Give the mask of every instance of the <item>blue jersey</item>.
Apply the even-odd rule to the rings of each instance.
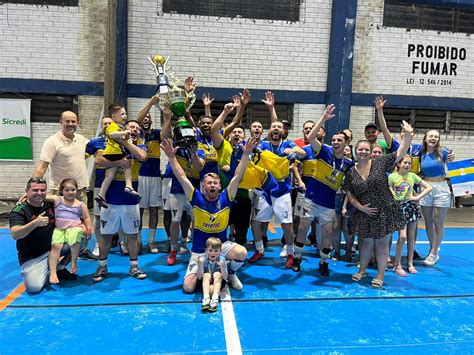
[[[161,137],[161,129],[152,129],[150,133],[145,133],[144,138],[147,149],[148,155],[148,159],[142,163],[139,173],[140,177],[141,176],[161,177],[160,164],[160,157],[161,153],[160,149]]]
[[[106,144],[106,140],[104,135],[92,139],[87,143],[86,148],[86,154],[90,156],[96,156],[99,151],[104,151]],[[102,167],[96,166],[95,173],[95,177],[94,188],[100,188],[103,181],[105,177],[105,173],[106,169]]]
[[[311,144],[303,148],[307,155],[301,160],[303,167],[303,174],[302,179],[306,186],[306,197],[318,205],[335,210],[335,200],[336,192],[341,188],[345,174],[349,168],[355,164],[350,160],[345,158],[341,159],[336,158],[332,147],[323,144],[318,152],[314,151]]]
[[[273,145],[269,140],[263,140],[258,146],[258,150],[265,152],[271,152],[275,156],[285,159],[276,159],[270,155],[263,154],[262,156],[272,162],[271,165],[265,166],[258,160],[253,159],[255,164],[263,166],[269,170],[278,183],[278,186],[271,191],[271,195],[275,197],[279,197],[288,193],[291,191],[291,182],[288,158],[289,159],[293,158],[293,156],[288,156],[284,151],[288,148],[292,149],[297,146],[295,143],[289,140],[284,140],[278,145]]]
[[[179,164],[183,169],[187,177],[194,187],[198,189],[200,188],[200,172],[193,166],[192,162],[192,158],[191,154],[188,149],[183,148],[179,148],[176,153],[176,158]],[[181,185],[177,179],[174,174],[171,175],[172,183],[170,193],[173,194],[184,194],[184,190],[183,190]],[[198,157],[204,159],[204,152],[200,149],[198,149],[197,152]]]
[[[227,229],[232,202],[227,187],[224,191],[220,193],[217,200],[213,202],[206,199],[202,193],[198,189],[193,189],[191,196],[187,196],[193,208],[194,216],[194,233],[192,247],[192,252],[197,253],[201,253],[205,252],[205,245],[208,238],[213,237],[219,238],[224,243],[227,239]]]

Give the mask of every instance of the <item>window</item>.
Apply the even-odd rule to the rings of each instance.
[[[460,7],[446,6],[435,6],[420,4],[414,1],[404,0],[385,0],[383,22],[384,26],[390,27],[442,31],[451,32],[474,33],[474,9],[469,9]]]
[[[18,0],[1,0],[0,4],[8,3],[17,4],[35,5],[44,6],[78,6],[78,0],[22,0],[24,1]]]
[[[393,108],[384,108],[384,114],[388,127],[391,132],[399,132],[402,119],[413,125],[417,132],[425,132],[432,129],[436,129],[444,133],[460,133],[465,132],[467,133],[474,132],[474,112],[452,111],[441,110],[421,109]],[[375,121],[378,125],[378,118],[376,113]]]
[[[242,119],[242,124],[245,128],[249,128],[251,123],[255,121],[261,122],[265,130],[270,128],[270,115],[265,105],[258,103],[249,103]],[[279,120],[286,120],[292,123],[293,121],[293,104],[276,104],[275,107]],[[197,100],[191,109],[191,114],[196,122],[204,112],[202,101]],[[211,114],[214,119],[220,115],[224,106],[228,102],[219,102],[213,101],[211,108]],[[226,118],[226,123],[230,123],[235,115],[235,111]],[[174,116],[172,120],[172,126],[176,122],[176,118]]]
[[[239,17],[257,19],[278,20],[295,22],[299,21],[300,7],[302,0],[261,0],[257,1],[249,0],[163,0],[163,12],[168,13],[222,17]]]
[[[60,116],[63,111],[69,110],[77,113],[78,111],[77,96],[63,95],[29,94],[0,94],[0,98],[24,98],[31,99],[31,122],[51,122],[58,123]]]

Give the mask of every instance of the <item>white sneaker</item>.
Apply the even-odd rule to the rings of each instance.
[[[179,254],[184,254],[189,253],[189,250],[187,244],[184,242],[182,242],[179,248]]]
[[[282,258],[286,258],[287,256],[287,245],[284,245],[279,255],[281,259]]]
[[[210,300],[209,296],[205,296],[207,297],[203,297],[201,305],[201,310],[203,310],[204,311],[209,309],[210,301]]]
[[[186,241],[187,243],[191,243],[192,241],[192,233],[190,229],[188,232],[187,238],[186,236]]]
[[[93,255],[99,257],[99,247],[100,246],[96,245],[92,252]]]
[[[228,282],[231,287],[236,290],[242,290],[243,286],[241,282],[236,275],[237,274],[229,274],[228,277]]]
[[[425,259],[423,262],[423,265],[428,266],[434,266],[437,262],[439,259],[439,255],[437,255],[429,254]]]

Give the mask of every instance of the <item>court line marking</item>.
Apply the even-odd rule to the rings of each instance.
[[[270,223],[268,225],[268,230],[272,233],[276,233],[275,227],[280,228],[282,227],[279,227],[275,226]]]
[[[225,337],[227,353],[234,355],[242,355],[242,349],[234,312],[232,301],[228,287],[227,285],[221,292],[221,305],[223,320]]]
[[[280,302],[304,302],[327,301],[337,301],[382,300],[394,300],[417,299],[457,299],[474,298],[474,294],[468,294],[464,295],[451,295],[401,296],[384,296],[378,297],[374,296],[362,297],[335,297],[313,298],[280,298],[258,299],[247,299],[229,300],[223,299],[221,302],[223,307],[227,303],[249,303]],[[60,304],[44,305],[9,305],[8,308],[21,309],[46,308],[61,308],[100,307],[123,306],[161,305],[199,304],[201,301],[189,300],[185,300],[181,301],[154,301],[132,302],[97,303],[85,304]]]
[[[26,289],[26,288],[23,282],[22,282],[13,290],[2,300],[0,302],[0,311],[2,311],[6,308],[20,296]]]

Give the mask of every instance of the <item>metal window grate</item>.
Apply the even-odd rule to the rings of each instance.
[[[170,13],[207,16],[224,17],[238,17],[256,19],[278,20],[295,22],[299,21],[300,13],[300,7],[302,0],[261,0],[257,1],[245,0],[163,0],[163,12]]]
[[[77,7],[79,1],[77,0],[22,0],[24,1],[18,0],[1,0],[0,3],[1,4],[7,3],[16,4],[36,5],[41,6],[63,6],[61,7],[69,6],[73,6]]]
[[[401,0],[385,0],[384,5],[384,11],[383,22],[384,26],[390,27],[442,31],[451,32],[474,33],[474,10],[460,7],[448,6],[436,6],[420,4],[413,1]]]

